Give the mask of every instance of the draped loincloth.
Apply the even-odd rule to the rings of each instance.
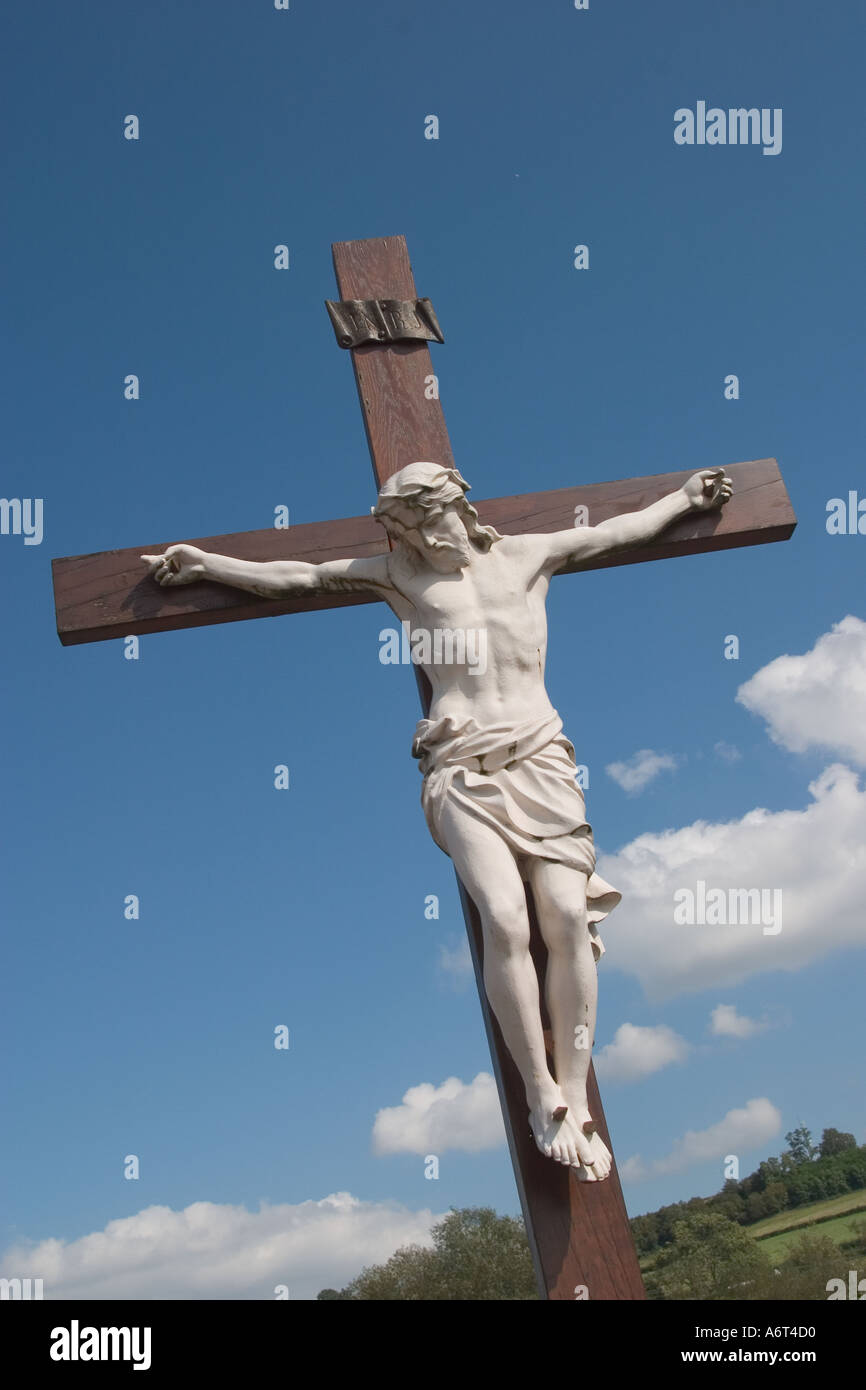
[[[605,951],[595,926],[621,901],[621,894],[595,872],[596,853],[582,792],[576,781],[575,749],[562,732],[561,718],[555,713],[517,724],[505,723],[482,727],[471,716],[461,719],[449,715],[437,720],[422,719],[417,726],[412,748],[424,778],[421,797],[423,810],[434,842],[446,853],[450,853],[441,824],[445,806],[452,801],[495,830],[512,851],[523,879],[527,880],[529,861],[540,858],[573,867],[586,874],[588,923],[596,959]]]

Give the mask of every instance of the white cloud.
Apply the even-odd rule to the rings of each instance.
[[[619,1169],[622,1180],[636,1182],[682,1172],[701,1162],[717,1158],[721,1172],[722,1160],[729,1154],[741,1155],[763,1146],[781,1130],[782,1120],[780,1111],[765,1097],[748,1100],[745,1107],[728,1111],[722,1120],[704,1130],[688,1132],[675,1142],[670,1152],[665,1156],[647,1163],[639,1156],[630,1157]]]
[[[598,1052],[595,1062],[598,1077],[608,1082],[625,1082],[643,1078],[672,1063],[684,1060],[689,1050],[689,1043],[665,1024],[649,1027],[624,1023],[618,1028],[613,1041]]]
[[[750,1037],[764,1030],[768,1026],[766,1022],[754,1020],[738,1013],[736,1006],[725,1004],[719,1004],[711,1013],[711,1031],[713,1035],[733,1037],[741,1039]]]
[[[742,760],[742,754],[739,748],[721,739],[714,744],[714,751],[719,758],[729,763],[734,763]]]
[[[406,1090],[400,1106],[379,1110],[373,1128],[373,1148],[377,1154],[399,1153],[440,1154],[448,1150],[475,1152],[497,1147],[506,1141],[495,1081],[489,1073],[481,1072],[468,1085],[453,1076],[437,1087],[430,1083],[422,1083]]]
[[[866,768],[866,623],[850,614],[817,640],[813,648],[801,656],[782,655],[769,663],[738,689],[736,700],[767,722],[772,740],[793,752],[804,752],[813,747],[829,749],[835,754]]]
[[[605,770],[622,789],[631,794],[635,794],[643,790],[662,770],[673,769],[677,766],[676,759],[671,755],[657,753],[650,749],[643,749],[635,753],[629,760],[611,763],[606,766]]]
[[[677,830],[642,834],[616,854],[599,856],[599,873],[623,893],[623,901],[605,925],[606,964],[638,976],[649,998],[659,1001],[681,992],[734,985],[763,971],[795,970],[840,948],[866,946],[866,923],[861,906],[866,898],[866,797],[853,770],[838,764],[828,767],[809,787],[812,799],[803,810],[752,810],[739,819],[718,823],[700,821]],[[761,925],[677,925],[674,921],[674,891],[694,887],[700,878],[709,887],[782,890],[782,929],[777,935],[764,934]]]
[[[463,987],[472,979],[474,974],[468,940],[465,934],[455,947],[449,947],[443,944],[439,945],[439,968],[455,987]]]
[[[412,1211],[393,1201],[364,1202],[344,1191],[316,1201],[260,1207],[259,1211],[202,1201],[177,1212],[166,1206],[151,1206],[132,1216],[110,1221],[104,1229],[70,1242],[53,1239],[10,1247],[0,1258],[0,1276],[43,1279],[45,1299],[273,1299],[275,1285],[288,1285],[290,1300],[315,1298],[320,1288],[345,1286],[366,1265],[385,1262],[401,1244],[431,1245],[430,1227],[438,1218],[430,1210]]]

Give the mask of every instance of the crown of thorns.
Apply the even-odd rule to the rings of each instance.
[[[418,527],[418,513],[424,517],[458,501],[469,538],[486,550],[502,536],[492,527],[480,524],[477,512],[465,496],[470,486],[457,469],[428,462],[416,462],[406,466],[390,477],[382,486],[373,514],[383,525],[388,533],[396,538]]]

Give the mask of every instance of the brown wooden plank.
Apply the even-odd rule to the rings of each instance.
[[[204,582],[176,588],[162,588],[154,582],[139,556],[161,552],[171,543],[184,540],[203,549],[249,560],[295,559],[315,563],[345,557],[366,557],[388,552],[382,527],[370,515],[339,520],[192,539],[177,536],[167,541],[52,561],[58,634],[64,646],[147,633],[378,601],[376,594],[319,594],[290,599],[267,599],[215,583]]]
[[[490,1009],[483,982],[483,940],[478,912],[458,878],[478,989],[516,1181],[542,1299],[574,1299],[577,1286],[587,1286],[590,1299],[642,1299],[645,1294],[616,1169],[604,1183],[580,1184],[572,1172],[541,1156],[530,1136],[523,1084]],[[373,345],[351,350],[377,485],[398,468],[417,458],[451,464],[451,453],[439,400],[426,401],[422,387],[429,353],[423,344],[411,346],[408,354],[393,346]],[[415,298],[417,294],[403,237],[335,245],[334,261],[341,298]],[[519,530],[529,514],[520,498],[516,510],[509,509],[509,499],[499,499],[501,518]],[[557,529],[555,518],[562,516],[563,498],[552,507],[542,505],[538,530]],[[591,1072],[590,1093],[605,1141],[610,1146],[594,1076]],[[530,917],[534,954],[544,951],[530,898]],[[429,708],[429,682],[416,671],[425,715]],[[565,525],[573,525],[573,504]]]
[[[483,932],[477,909],[458,878],[459,886],[484,1023],[502,1107],[510,1155],[542,1296],[551,1300],[576,1300],[578,1287],[586,1289],[589,1300],[643,1300],[645,1293],[615,1159],[610,1177],[600,1184],[579,1183],[574,1172],[544,1157],[537,1148],[529,1126],[524,1086],[487,1000],[483,984]],[[614,1152],[592,1063],[588,1079],[588,1103],[604,1143]],[[531,891],[527,889],[532,954],[539,977],[543,981],[547,954],[540,934]],[[548,1037],[546,1012],[543,996],[540,1000]]]
[[[734,463],[725,467],[734,484],[733,496],[723,509],[688,516],[670,526],[656,541],[583,564],[564,566],[558,573],[612,567],[789,539],[797,520],[775,458]],[[496,499],[477,504],[480,516],[505,534],[546,533],[569,528],[574,524],[575,507],[580,503],[588,508],[587,524],[596,525],[612,517],[643,509],[681,486],[698,469],[692,468],[683,471]]]
[[[440,400],[425,397],[426,378],[434,372],[430,350],[424,341],[386,345],[366,344],[350,351],[378,490],[385,479],[412,461],[427,460],[454,467],[450,443]],[[404,236],[336,243],[331,249],[341,299],[370,299],[383,298],[414,299],[418,296]]]
[[[67,645],[181,628],[377,601],[374,594],[311,595],[289,600],[266,599],[207,582],[177,589],[161,589],[151,581],[139,558],[142,553],[160,553],[172,540],[53,561],[58,630],[62,644]],[[599,568],[787,539],[797,523],[775,459],[733,463],[728,470],[735,482],[734,496],[723,511],[688,517],[675,524],[655,543],[592,562],[582,568]],[[694,470],[478,501],[480,517],[507,534],[551,532],[572,527],[577,504],[588,506],[590,524],[649,505],[680,485]],[[358,517],[189,540],[200,548],[249,560],[298,559],[317,564],[333,558],[380,555],[388,549],[383,529],[371,516]]]

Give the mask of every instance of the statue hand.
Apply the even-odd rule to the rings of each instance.
[[[161,556],[141,555],[141,560],[150,566],[151,576],[162,586],[172,586],[189,584],[205,577],[206,573],[205,561],[207,553],[189,544],[176,544],[171,546]]]
[[[691,509],[697,511],[704,511],[723,506],[730,499],[733,489],[732,481],[724,472],[723,467],[703,470],[695,474],[684,484],[682,489],[689,501]]]

